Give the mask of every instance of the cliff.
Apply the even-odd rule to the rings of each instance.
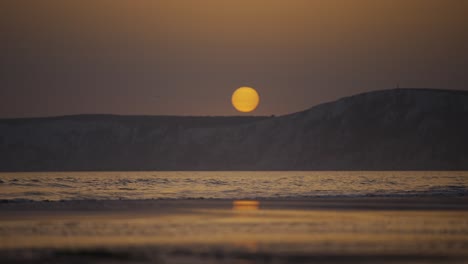
[[[0,171],[70,171],[93,170],[468,170],[468,92],[444,90],[416,89],[396,89],[361,94],[313,107],[304,111],[280,117],[193,117],[92,115],[21,119],[0,119]]]

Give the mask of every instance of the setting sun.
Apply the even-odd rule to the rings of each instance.
[[[240,111],[241,112],[250,112],[256,109],[259,103],[259,95],[256,90],[250,87],[240,87],[233,93],[232,98],[232,103],[236,110]]]

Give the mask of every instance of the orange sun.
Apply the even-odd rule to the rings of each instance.
[[[232,95],[232,96],[231,100],[234,107],[234,108],[240,112],[250,112],[256,109],[258,105],[260,100],[259,95],[256,90],[250,87],[241,87],[237,89],[236,89]]]

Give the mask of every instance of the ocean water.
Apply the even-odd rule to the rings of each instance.
[[[86,172],[0,173],[0,259],[2,263],[237,263],[245,264],[266,263],[468,263],[468,172],[398,172],[394,171],[382,172],[265,172]],[[65,202],[22,202],[43,200]]]
[[[251,172],[247,171],[179,172],[53,172],[21,173],[0,173],[0,200],[22,200],[43,201],[72,200],[169,199],[303,199],[314,197],[326,197],[423,196],[463,196],[468,194],[468,172],[444,171],[377,171],[373,172],[365,171],[274,171],[259,171]]]

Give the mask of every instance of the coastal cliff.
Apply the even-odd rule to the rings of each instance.
[[[0,119],[0,171],[43,171],[140,170],[468,170],[468,92],[426,89],[394,89],[361,94],[316,106],[304,111],[277,117],[196,117],[85,115],[44,118]]]

